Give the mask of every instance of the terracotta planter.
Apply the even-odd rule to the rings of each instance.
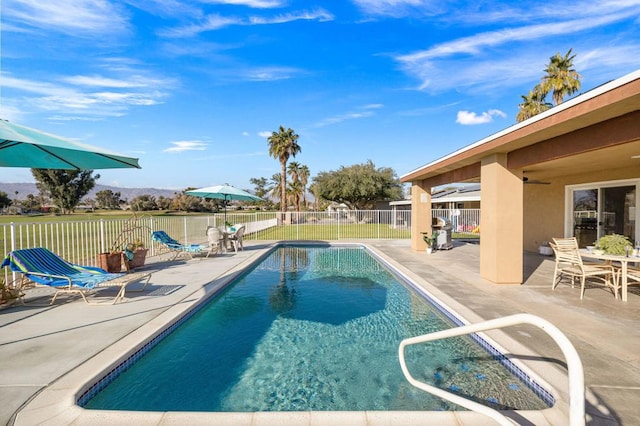
[[[148,252],[148,249],[138,249],[134,251],[134,255],[133,259],[129,262],[129,267],[132,269],[143,266],[145,264],[146,256]]]
[[[102,268],[108,272],[115,273],[121,272],[122,268],[122,252],[117,252],[113,253],[100,253],[98,256],[98,267]]]

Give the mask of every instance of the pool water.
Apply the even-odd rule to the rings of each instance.
[[[236,412],[269,411],[455,410],[460,408],[411,386],[402,375],[398,359],[398,345],[402,339],[455,326],[450,320],[414,290],[404,284],[363,247],[281,246],[206,304],[102,389],[85,396],[79,403],[89,409],[152,411],[187,411]],[[538,410],[549,406],[468,336],[409,347],[406,352],[409,368],[416,378],[466,396],[495,408]]]

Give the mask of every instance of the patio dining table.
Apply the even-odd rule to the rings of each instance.
[[[581,249],[579,250],[581,257],[591,259],[605,260],[611,262],[620,262],[621,293],[622,301],[627,302],[627,293],[628,281],[627,277],[628,271],[628,263],[640,263],[640,256],[629,255],[629,256],[606,254],[601,254],[585,249]]]

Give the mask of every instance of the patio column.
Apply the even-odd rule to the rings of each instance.
[[[480,271],[481,277],[497,284],[521,284],[523,280],[523,185],[519,176],[507,169],[507,154],[493,154],[481,160],[481,216]]]
[[[421,233],[426,232],[431,233],[431,187],[423,188],[420,182],[412,182],[411,195],[411,246],[413,250],[420,251],[425,251],[426,246]]]

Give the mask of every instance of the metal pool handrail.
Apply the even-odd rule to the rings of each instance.
[[[556,343],[562,351],[567,362],[569,383],[569,425],[574,426],[580,426],[585,425],[585,393],[583,365],[577,352],[569,340],[559,329],[549,322],[539,317],[529,314],[517,314],[482,322],[405,339],[399,344],[399,360],[404,376],[413,386],[468,409],[488,416],[495,420],[502,425],[514,425],[514,421],[505,416],[498,411],[455,394],[419,381],[412,377],[406,365],[404,353],[406,346],[483,331],[522,324],[528,324],[536,326],[546,332]]]

